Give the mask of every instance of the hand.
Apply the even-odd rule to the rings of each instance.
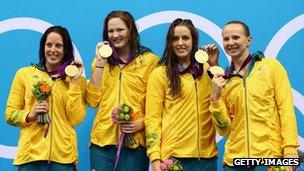
[[[202,47],[202,49],[204,49],[208,54],[209,58],[208,62],[210,66],[214,66],[218,65],[219,51],[216,45],[214,44],[209,44]]]
[[[105,58],[101,56],[100,56],[99,52],[98,52],[100,47],[105,43],[108,43],[106,41],[104,42],[98,42],[95,49],[95,56],[97,60],[96,63],[96,65],[101,66],[105,66],[103,65],[107,62],[107,58]]]
[[[27,116],[26,118],[26,122],[30,122],[35,121],[39,113],[47,113],[48,111],[48,101],[46,100],[42,100],[44,101],[38,101]]]
[[[220,96],[221,96],[221,92],[222,88],[226,85],[227,81],[228,80],[226,80],[221,76],[223,75],[215,75],[212,80],[212,86],[211,101],[215,101],[219,100]]]
[[[78,71],[77,75],[71,78],[71,83],[77,84],[78,80],[83,72],[84,68],[82,63],[80,61],[76,60],[72,62],[71,65],[73,65],[77,66],[78,70]]]
[[[160,166],[161,162],[158,158],[157,160],[152,161],[151,166],[152,164],[152,170],[155,171],[161,171]]]
[[[120,124],[122,132],[127,133],[134,133],[144,128],[144,119],[138,119],[140,120],[130,121],[118,121],[119,125]]]

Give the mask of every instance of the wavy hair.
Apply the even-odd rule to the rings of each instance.
[[[173,97],[180,97],[181,95],[181,84],[180,77],[177,71],[178,65],[179,64],[178,57],[174,54],[172,44],[173,46],[174,36],[174,31],[175,27],[180,26],[184,26],[188,28],[190,30],[192,38],[192,48],[190,54],[191,61],[193,60],[195,52],[197,51],[199,35],[191,20],[187,19],[176,18],[171,24],[167,33],[165,49],[163,53],[162,58],[158,64],[162,65],[166,67],[166,74],[169,80],[169,86],[171,90],[171,93]]]

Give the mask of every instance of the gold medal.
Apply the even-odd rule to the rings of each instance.
[[[203,51],[205,50],[198,49],[195,54],[196,55],[194,55],[197,62],[202,63],[206,63],[208,61],[209,57],[207,53],[208,52]]]
[[[111,56],[113,52],[113,51],[109,44],[103,43],[105,44],[103,44],[99,47],[98,52],[101,57],[107,58]]]
[[[209,72],[210,71],[212,75],[224,75],[225,72],[224,69],[218,66],[213,66],[209,68]]]
[[[67,67],[66,65],[65,71],[66,75],[70,77],[73,77],[77,75],[79,71],[77,66],[73,65],[68,65]]]

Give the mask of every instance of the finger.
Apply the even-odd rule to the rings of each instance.
[[[40,113],[44,112],[44,113],[48,112],[48,107],[43,105],[36,105],[35,107],[35,111],[36,113]]]
[[[213,50],[217,48],[216,44],[211,44],[210,46],[210,50],[211,49]]]
[[[122,125],[126,125],[130,123],[129,121],[118,121],[118,123]]]
[[[36,106],[35,110],[36,108],[36,111],[47,111],[48,109],[48,107],[43,105],[40,105]]]
[[[126,128],[122,127],[121,130],[126,133],[132,133],[133,131],[133,129],[131,128]]]
[[[210,44],[208,44],[204,46],[204,50],[207,52],[209,52],[210,46]]]
[[[75,65],[79,68],[83,66],[82,62],[78,60],[76,60],[71,63],[71,64]]]
[[[217,80],[223,77],[219,74],[215,74],[213,78],[213,79]]]
[[[105,43],[103,42],[98,42],[96,46],[96,48],[97,48],[103,45]]]
[[[132,124],[125,123],[120,125],[122,126],[120,127],[128,129],[133,129],[134,127],[134,125]]]

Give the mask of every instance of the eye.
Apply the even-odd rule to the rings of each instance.
[[[121,28],[117,29],[117,32],[121,32],[125,30],[124,28]]]
[[[173,40],[172,38],[173,41],[178,41],[179,39],[179,37],[177,36],[173,36]]]
[[[46,43],[45,46],[49,48],[52,47],[52,43]]]
[[[108,32],[109,33],[113,33],[115,31],[113,29],[109,29]]]
[[[186,41],[190,39],[190,37],[188,36],[182,36],[182,39]]]
[[[235,35],[231,37],[233,38],[231,39],[236,40],[240,38],[240,36],[236,35]]]
[[[224,37],[223,40],[224,41],[226,42],[230,40],[229,39],[228,37]]]
[[[63,44],[59,43],[55,45],[57,49],[58,48],[62,48],[63,46]]]

